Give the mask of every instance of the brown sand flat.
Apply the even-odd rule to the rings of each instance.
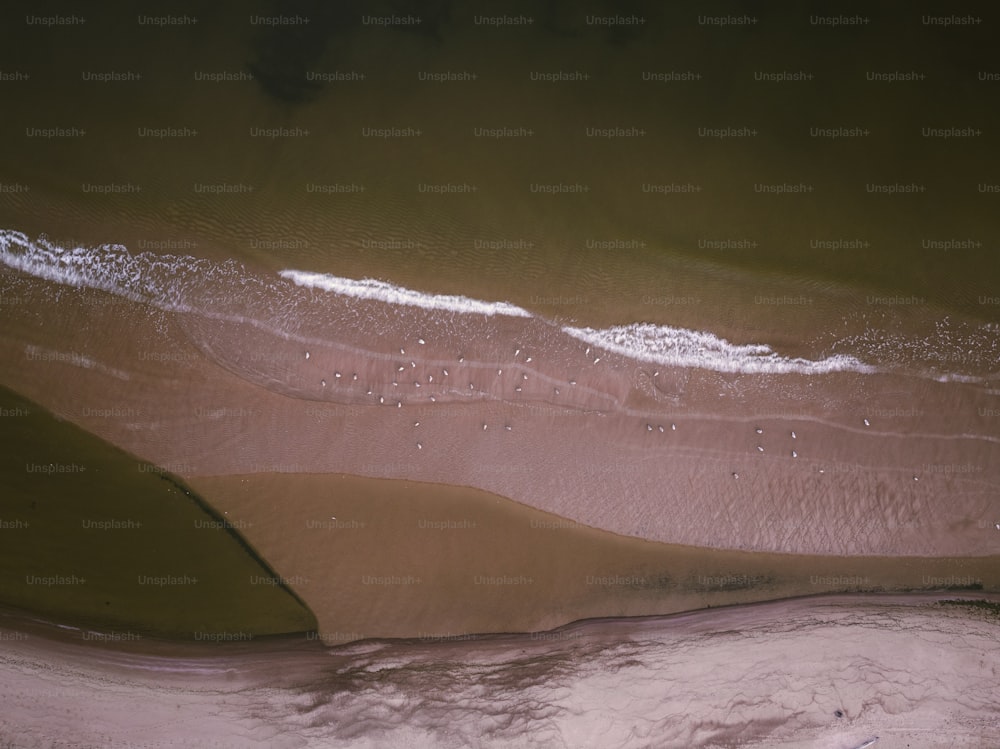
[[[461,487],[336,475],[260,474],[195,478],[191,484],[231,520],[317,615],[320,637],[330,645],[369,637],[418,637],[432,640],[478,632],[543,631],[581,618],[639,616],[848,590],[888,591],[971,587],[988,591],[1000,591],[1000,556],[917,559],[905,557],[813,556],[717,550],[642,541],[591,528],[482,491]]]
[[[26,303],[9,307],[2,338],[4,383],[119,446],[185,477],[258,473],[341,473],[465,485],[489,491],[587,525],[656,541],[720,548],[823,554],[943,556],[984,556],[996,553],[1000,470],[1000,442],[992,429],[998,396],[984,390],[891,375],[747,376],[692,370],[679,401],[633,391],[638,400],[614,411],[583,411],[542,401],[527,403],[477,399],[469,403],[350,406],[291,397],[234,375],[204,357],[174,315],[131,304],[96,291],[79,292],[19,278],[10,282]],[[483,390],[490,372],[481,368],[470,375]],[[244,347],[252,352],[268,340],[250,338]],[[603,375],[581,380],[602,389]],[[918,410],[899,409],[900,402],[921,404]],[[303,354],[295,371],[313,365]],[[60,306],[50,304],[56,290]]]

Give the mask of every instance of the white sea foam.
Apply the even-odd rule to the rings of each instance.
[[[0,262],[25,273],[64,285],[98,289],[169,310],[244,321],[286,337],[294,331],[272,329],[280,319],[294,328],[296,320],[307,310],[299,304],[310,304],[306,298],[294,299],[294,287],[323,290],[340,296],[464,315],[503,316],[538,319],[534,314],[509,302],[483,301],[459,295],[431,294],[373,279],[356,280],[308,271],[289,269],[280,271],[279,276],[290,284],[283,295],[281,282],[271,282],[252,274],[234,259],[223,263],[183,255],[131,254],[123,244],[109,244],[91,248],[62,248],[43,237],[33,240],[20,231],[0,230]],[[849,354],[837,354],[816,360],[782,356],[766,344],[734,344],[709,332],[639,322],[602,329],[568,326],[560,328],[563,333],[588,344],[638,361],[670,366],[698,368],[728,373],[817,375],[835,372],[874,373],[877,368]],[[897,357],[892,353],[913,349],[913,342],[901,341],[876,358],[891,368]],[[970,383],[979,379],[938,369],[922,375]]]
[[[563,332],[590,345],[641,361],[671,366],[699,368],[731,373],[776,374],[819,374],[848,371],[862,373],[874,373],[876,369],[851,356],[837,355],[819,360],[782,357],[765,344],[734,344],[707,332],[643,323],[637,323],[603,329],[563,327]]]
[[[816,374],[844,371],[870,373],[876,370],[851,356],[837,355],[819,361],[782,357],[764,344],[735,345],[710,333],[645,323],[603,329],[563,327],[562,332],[585,342],[636,360],[673,366],[694,367],[724,372],[783,374],[787,373]],[[460,313],[500,314],[523,317],[535,317],[529,311],[504,302],[486,302],[462,296],[433,295],[372,279],[354,280],[325,274],[294,270],[283,270],[279,275],[300,285],[358,298]]]
[[[44,236],[33,242],[22,232],[0,229],[0,259],[10,267],[43,279],[70,286],[96,288],[123,295],[130,293],[126,286],[130,277],[137,282],[136,274],[129,272],[128,263],[117,262],[129,257],[126,249],[119,245],[105,245],[102,252],[80,248],[67,249],[51,243]],[[133,291],[132,296],[139,296]]]
[[[488,302],[457,295],[446,295],[428,294],[375,279],[356,280],[319,273],[294,270],[282,270],[280,275],[300,286],[319,289],[359,299],[379,301],[386,303],[419,307],[425,309],[474,314],[511,316],[516,317],[534,317],[529,311],[506,302]]]
[[[96,247],[63,248],[43,237],[31,241],[22,231],[0,230],[0,261],[12,268],[49,281],[77,288],[92,288],[173,311],[192,311],[185,298],[183,290],[186,281],[215,274],[224,269],[221,265],[189,256],[157,255],[150,253],[131,254],[123,244],[107,244]]]

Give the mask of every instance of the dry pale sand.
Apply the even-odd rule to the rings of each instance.
[[[413,747],[644,747],[807,747],[852,749],[878,736],[877,749],[991,747],[1000,728],[998,622],[995,610],[939,603],[940,595],[816,597],[643,620],[582,622],[538,637],[501,637],[434,643],[371,641],[324,652],[319,643],[290,639],[210,646],[82,640],[82,634],[5,616],[1,624],[0,739],[22,749],[65,745],[64,735],[78,748],[255,747]]]
[[[384,405],[349,405],[286,395],[289,382],[332,385],[337,371],[287,344],[267,359],[272,337],[242,333],[217,357],[194,345],[189,333],[204,343],[204,322],[135,305],[99,292],[81,292],[9,275],[4,281],[22,303],[5,310],[0,376],[4,383],[107,440],[185,477],[258,473],[341,473],[465,485],[486,490],[590,526],[662,542],[747,550],[843,555],[985,556],[998,549],[1000,446],[992,423],[998,396],[985,390],[891,375],[728,375],[702,370],[685,371],[680,393],[644,388],[642,369],[625,372],[612,360],[605,376],[597,364],[578,381],[593,390],[596,409],[630,377],[637,381],[626,403],[616,410],[581,410],[586,394],[568,408],[549,401],[475,399],[467,403],[432,403],[402,398]],[[463,371],[478,391],[487,392],[499,375],[479,362]],[[255,377],[230,373],[237,349],[263,358]],[[282,375],[269,383],[279,361]],[[224,335],[206,339],[221,346]],[[342,374],[354,371],[345,359]]]

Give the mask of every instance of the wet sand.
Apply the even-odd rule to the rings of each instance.
[[[193,487],[239,524],[245,537],[270,561],[317,616],[319,637],[329,645],[371,637],[416,637],[432,641],[476,633],[542,631],[584,618],[642,616],[843,591],[964,590],[1000,591],[1000,557],[913,558],[909,557],[815,556],[729,551],[641,541],[598,530],[485,492],[461,487],[335,475],[260,474],[192,479]]]
[[[391,400],[392,383],[379,382],[389,397],[381,405],[373,393],[365,405],[344,405],[317,397],[288,397],[288,383],[309,378],[317,392],[360,385],[336,385],[335,373],[368,372],[363,366],[417,370],[404,355],[333,364],[312,358],[308,345],[286,344],[276,351],[281,371],[267,358],[273,337],[233,338],[226,346],[262,357],[265,368],[257,377],[237,376],[223,365],[233,357],[209,355],[188,314],[165,312],[93,290],[74,290],[4,273],[14,303],[4,311],[2,381],[115,445],[184,477],[262,473],[342,473],[469,486],[491,492],[583,524],[624,535],[677,544],[760,551],[838,555],[981,556],[996,554],[1000,469],[1000,441],[994,429],[1000,396],[982,387],[889,374],[771,375],[685,370],[679,384],[650,388],[651,374],[609,354],[579,375],[582,392],[564,406],[535,392],[533,401],[484,396],[502,377],[483,361],[454,364],[472,383],[470,402],[439,403],[409,395]],[[513,372],[547,377],[544,352],[536,352],[540,363],[519,363]]]
[[[0,738],[21,748],[43,747],[68,734],[79,747],[244,747],[253,743],[286,749],[309,747],[733,747],[856,747],[877,735],[880,747],[988,747],[1000,723],[995,691],[997,607],[942,603],[940,595],[856,596],[810,598],[643,620],[582,622],[540,636],[479,638],[452,642],[372,641],[325,652],[318,642],[288,639],[221,645],[81,642],[78,634],[6,615],[1,620]]]
[[[89,580],[89,586],[56,586],[57,593],[91,591],[97,584],[117,606],[152,605],[119,579],[139,564],[143,573],[186,581],[183,573],[198,569],[198,584],[137,587],[151,593],[172,612],[161,616],[147,607],[141,623],[117,611],[80,609],[81,598],[58,606],[49,589],[8,583],[7,599],[76,621],[87,620],[145,632],[168,632],[190,638],[193,632],[280,632],[317,626],[320,637],[333,644],[376,636],[441,638],[479,632],[534,631],[593,616],[637,616],[843,590],[886,591],[950,588],[994,591],[1000,587],[998,556],[966,553],[932,557],[869,555],[810,556],[740,551],[653,542],[615,534],[481,490],[453,485],[304,472],[302,463],[250,465],[256,472],[217,476],[197,476],[193,457],[156,467],[125,455],[110,467],[96,458],[96,439],[48,417],[38,405],[11,397],[2,414],[19,433],[38,435],[32,439],[15,438],[10,476],[25,465],[80,465],[81,472],[41,478],[75,497],[88,497],[82,477],[105,473],[112,482],[132,475],[180,492],[184,486],[158,480],[165,469],[188,474],[192,490],[211,505],[217,533],[223,520],[231,534],[271,566],[256,577],[211,564],[212,570],[195,565],[189,541],[176,542],[184,559],[142,560],[148,534],[159,528],[158,543],[167,543],[167,530],[140,512],[131,496],[143,488],[119,489],[121,508],[106,504],[112,490],[73,505],[94,522],[109,520],[103,515],[128,516],[119,523],[147,521],[141,538],[129,529],[101,529],[109,537],[102,559],[113,547],[127,563],[108,563],[110,571],[84,566],[72,541],[94,540],[97,532],[78,531],[40,541],[53,524],[34,516],[31,540],[32,549],[65,549],[63,567]],[[171,603],[177,591],[206,593],[211,604],[221,600],[209,583],[213,581],[231,593],[239,588],[242,618],[209,626],[204,606],[194,606],[195,624],[180,622]],[[159,420],[150,421],[150,400],[134,405],[82,406],[77,393],[75,417],[125,426],[132,433],[145,423],[153,435],[162,432]],[[318,624],[261,622],[276,612],[255,594],[278,594],[279,585],[293,591],[308,605]],[[365,409],[349,409],[346,422],[335,419],[337,405],[323,404],[305,415],[326,434],[359,434],[352,420]],[[193,414],[204,424],[254,418],[256,409],[197,406]],[[30,522],[27,504],[39,491],[37,476],[7,521]],[[365,469],[405,475],[420,468],[411,458]],[[15,576],[33,555],[14,544],[8,574]],[[58,501],[41,504],[60,514],[60,528],[67,524],[66,508]],[[874,530],[913,531],[915,524],[899,521]],[[398,419],[387,423],[405,431],[423,431]],[[778,532],[789,534],[794,527],[775,519]],[[75,366],[117,380],[94,366],[85,367]],[[274,427],[253,432],[258,437],[274,434]],[[240,452],[243,443],[229,443],[226,450]],[[518,469],[524,474],[537,469],[526,463]],[[373,409],[393,415],[402,409]],[[288,429],[277,430],[286,442]]]

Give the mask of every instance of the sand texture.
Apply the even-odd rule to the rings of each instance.
[[[946,556],[986,556],[998,550],[1000,439],[995,430],[998,394],[987,388],[893,373],[751,374],[685,367],[683,373],[639,364],[594,345],[559,338],[555,360],[542,343],[528,349],[520,317],[490,322],[496,333],[479,353],[433,346],[431,332],[379,336],[364,352],[345,355],[345,344],[294,340],[242,324],[237,332],[203,314],[169,311],[92,290],[73,290],[34,279],[6,276],[10,290],[25,303],[10,306],[0,341],[2,382],[97,435],[183,477],[261,473],[342,473],[477,487],[595,528],[657,541],[721,548],[819,554]],[[422,392],[462,377],[440,402]],[[514,391],[538,377],[546,386]],[[334,390],[353,393],[349,406]],[[650,385],[656,372],[668,385]]]
[[[841,749],[878,737],[878,749],[989,746],[1000,725],[996,610],[938,603],[939,596],[839,597],[796,600],[648,620],[580,623],[542,636],[429,643],[374,641],[332,650],[323,658],[319,642],[284,640],[218,646],[81,643],[77,634],[3,621],[0,737],[23,749],[51,746],[50,738],[71,734],[77,747],[278,747],[602,747],[813,747]]]

